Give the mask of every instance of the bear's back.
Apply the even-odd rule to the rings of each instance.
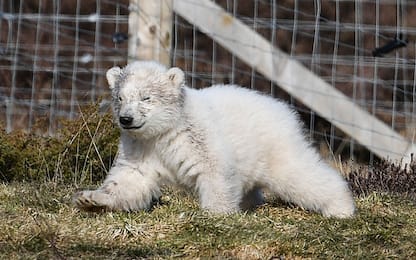
[[[234,132],[240,133],[248,131],[253,132],[258,132],[263,130],[270,134],[270,130],[278,131],[283,131],[286,129],[299,129],[298,120],[296,115],[292,109],[286,104],[269,96],[241,87],[233,85],[213,85],[215,86],[199,90],[187,89],[187,97],[190,107],[189,111],[193,116],[202,120],[207,120],[206,124],[216,125],[224,130],[228,128]]]
[[[258,162],[271,156],[270,160],[279,160],[279,154],[285,159],[284,151],[302,149],[306,146],[299,121],[293,110],[286,104],[271,97],[241,87],[230,85],[218,85],[200,90],[187,89],[186,102],[186,111],[194,124],[202,128],[207,137],[206,143],[217,153],[221,153],[236,164],[240,164],[240,171],[258,171]]]

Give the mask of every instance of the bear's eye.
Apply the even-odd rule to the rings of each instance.
[[[118,99],[121,103],[122,99],[120,96]]]
[[[143,96],[142,101],[146,101],[150,100],[150,97],[146,96],[148,97],[144,97]]]

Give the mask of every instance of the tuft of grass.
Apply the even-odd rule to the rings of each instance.
[[[383,193],[389,193],[416,199],[416,161],[414,160],[412,154],[412,159],[410,164],[403,167],[399,164],[390,163],[392,162],[385,160],[376,162],[373,166],[353,166],[349,165],[349,171],[345,174],[346,178],[349,183],[351,188],[355,195],[360,196],[366,196],[374,192]]]
[[[4,130],[0,130],[0,181],[6,182],[19,181],[49,181],[78,184],[89,184],[94,183],[104,178],[108,171],[117,152],[117,146],[119,135],[118,128],[113,126],[112,117],[110,113],[102,114],[99,113],[98,105],[92,105],[81,111],[81,115],[78,120],[68,121],[61,121],[61,127],[54,137],[49,137],[41,136],[17,131],[7,134]]]

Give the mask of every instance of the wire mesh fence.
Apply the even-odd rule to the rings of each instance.
[[[416,124],[416,99],[415,50],[416,20],[411,18],[416,14],[416,2],[400,0],[367,0],[361,1],[339,0],[324,1],[294,0],[255,0],[251,1],[221,0],[216,2],[236,18],[248,25],[255,31],[349,97],[357,104],[410,140],[414,140]],[[47,132],[52,133],[59,124],[59,118],[76,118],[80,106],[109,97],[104,75],[106,69],[114,65],[124,65],[127,61],[127,42],[124,37],[128,32],[129,1],[89,0],[56,0],[52,1],[36,0],[4,1],[0,2],[0,68],[0,118],[7,130],[20,129],[32,131],[34,124],[40,119],[47,123]],[[197,89],[217,83],[233,83],[254,89],[288,101],[301,115],[310,136],[320,144],[322,152],[332,151],[336,156],[355,157],[372,162],[373,155],[335,127],[282,90],[278,86],[233,55],[214,40],[178,15],[174,15],[171,54],[172,64],[186,70],[188,84]],[[134,12],[143,12],[134,8]]]
[[[125,63],[127,56],[127,43],[114,43],[112,39],[115,31],[127,31],[128,17],[128,1],[121,2],[109,1],[68,1],[22,0],[20,1],[0,1],[0,8],[0,50],[2,54],[0,61],[1,74],[0,93],[0,99],[2,104],[0,116],[8,131],[15,129],[24,129],[31,131],[35,123],[40,120],[46,122],[48,132],[52,133],[57,126],[59,118],[74,118],[78,113],[79,108],[88,103],[96,101],[107,93],[107,89],[103,76],[106,69],[116,63]]]

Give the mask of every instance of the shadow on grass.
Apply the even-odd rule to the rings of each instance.
[[[77,257],[112,258],[126,258],[130,259],[143,258],[155,258],[160,257],[164,258],[172,256],[172,251],[167,248],[154,247],[139,245],[136,247],[120,247],[108,246],[93,244],[81,243],[83,244],[76,244],[67,249],[65,253],[66,257]]]

